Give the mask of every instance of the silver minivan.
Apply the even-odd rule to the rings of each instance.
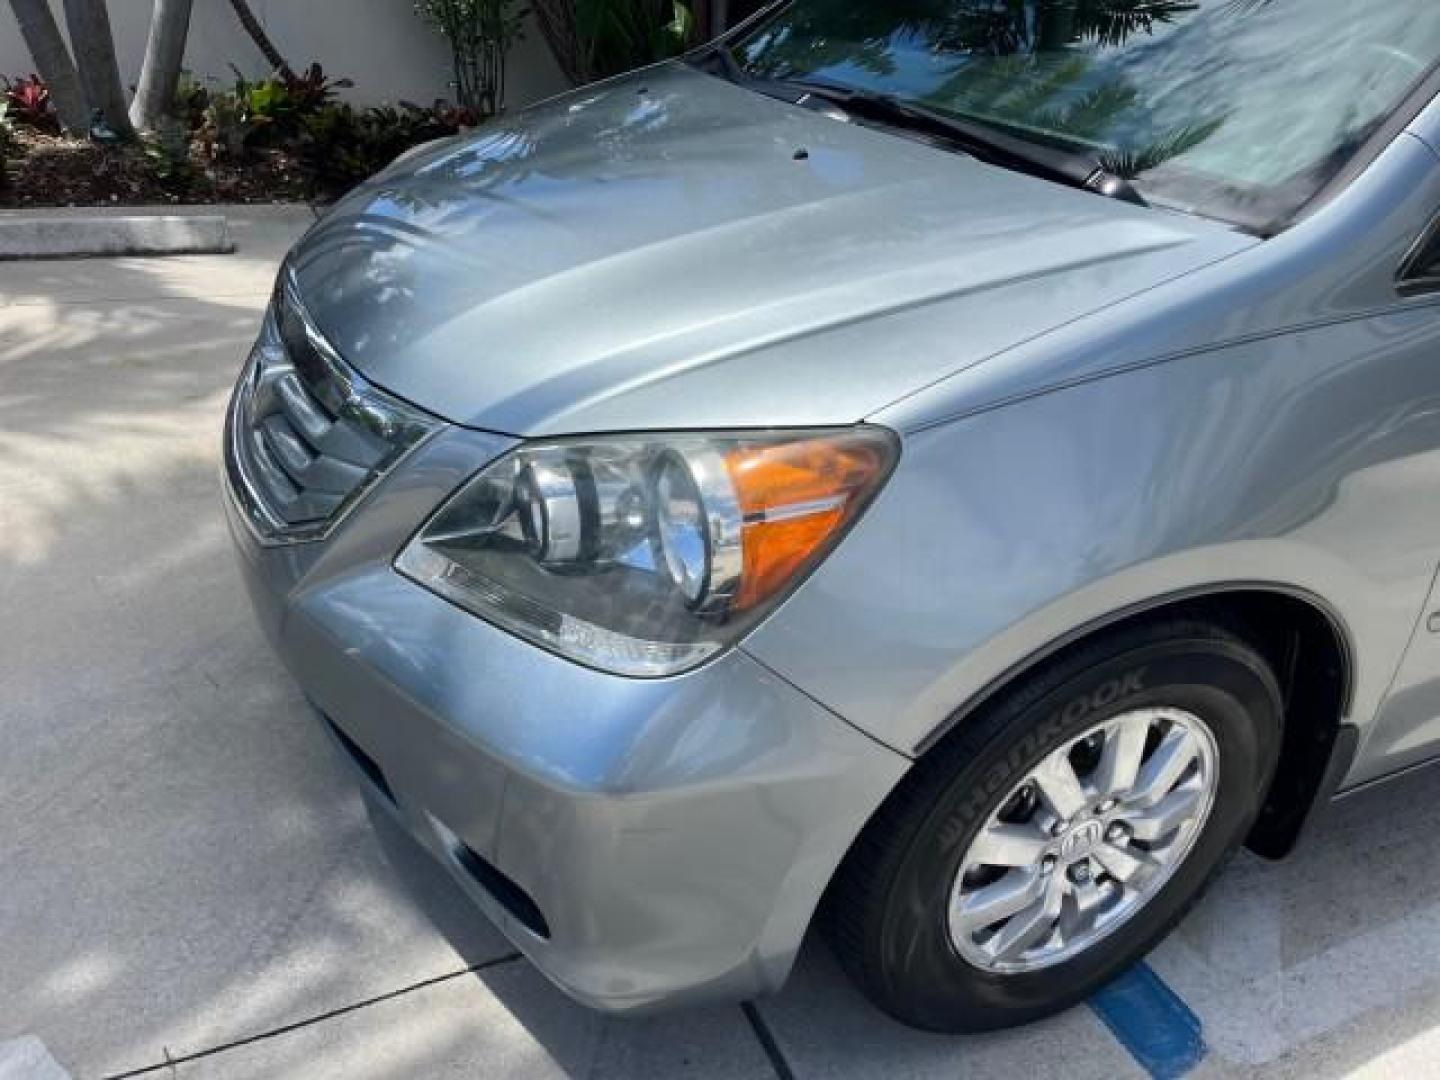
[[[230,409],[225,448],[230,525],[258,616],[372,800],[418,838],[543,972],[581,1002],[620,1012],[776,990],[810,926],[825,925],[844,965],[882,1009],[926,1029],[975,1030],[1023,1022],[1074,1004],[1137,961],[1178,922],[1238,845],[1282,857],[1314,806],[1440,756],[1440,4],[1340,0],[792,0],[692,56],[576,92],[407,156],[335,206],[289,256]]]

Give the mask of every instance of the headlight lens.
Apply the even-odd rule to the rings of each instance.
[[[828,552],[887,477],[899,452],[896,439],[883,429],[863,427],[838,432],[773,435],[624,437],[539,443],[522,447],[484,469],[443,506],[396,560],[399,572],[466,609],[568,658],[619,674],[653,677],[678,673],[702,663],[742,635]]]
[[[693,470],[679,454],[670,454],[661,461],[656,471],[654,502],[658,545],[669,579],[693,608],[704,599],[710,584],[713,561],[712,540],[707,520],[706,503],[701,494]],[[727,493],[721,497],[733,503]]]

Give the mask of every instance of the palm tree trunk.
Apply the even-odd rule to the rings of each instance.
[[[98,110],[115,133],[123,138],[133,137],[134,132],[128,117],[125,95],[119,72],[109,17],[104,0],[64,0],[64,11],[81,84],[91,110]]]
[[[83,136],[90,127],[90,114],[78,73],[47,0],[10,0],[12,9],[35,65],[50,91],[62,127],[73,134]]]
[[[130,120],[140,130],[151,130],[172,114],[188,36],[193,0],[155,0],[145,55],[136,95],[130,110]]]
[[[293,70],[273,43],[253,12],[246,0],[229,0],[240,23],[265,58],[271,69],[287,79],[294,78]]]
[[[695,0],[691,7],[694,14],[696,40],[703,42],[708,42],[718,37],[728,29],[730,24],[729,4],[727,0]]]

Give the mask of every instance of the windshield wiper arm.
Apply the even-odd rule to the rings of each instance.
[[[1042,144],[1010,134],[992,125],[950,116],[887,95],[813,80],[758,77],[744,71],[727,48],[719,45],[710,56],[718,61],[722,75],[738,84],[795,104],[808,104],[809,97],[833,106],[854,117],[915,132],[960,148],[981,159],[1137,205],[1147,204],[1129,180],[1110,171],[1098,158],[1084,152]]]
[[[951,116],[884,94],[804,80],[784,84],[841,107],[855,116],[909,129],[951,143],[991,163],[1013,167],[1123,201],[1146,206],[1145,201],[1129,180],[1110,171],[1099,158],[1083,152],[1035,142],[1012,134],[989,124]]]

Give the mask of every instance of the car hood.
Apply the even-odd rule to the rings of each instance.
[[[455,423],[526,436],[617,430],[843,424],[856,421],[926,385],[1061,324],[1231,253],[1252,241],[1214,223],[1122,203],[989,166],[977,160],[774,100],[675,63],[578,92],[401,161],[337,204],[290,257],[297,288],[317,326],[345,358],[381,386]]]

